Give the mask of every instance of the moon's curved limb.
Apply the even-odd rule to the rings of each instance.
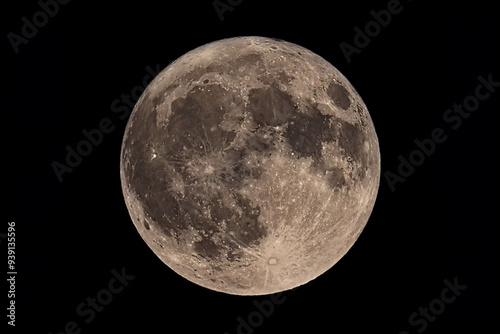
[[[366,223],[374,205],[380,179],[380,158],[378,140],[367,108],[353,87],[339,71],[321,57],[295,44],[261,37],[243,37],[218,41],[193,50],[172,63],[151,82],[135,106],[125,132],[121,154],[121,178],[124,197],[132,219],[143,239],[165,264],[190,281],[213,290],[240,295],[258,295],[279,292],[307,283],[333,266],[353,245]]]

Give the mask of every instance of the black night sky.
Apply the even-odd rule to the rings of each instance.
[[[8,297],[10,284],[2,284],[2,321],[8,333],[207,333],[419,333],[492,333],[498,330],[498,278],[497,218],[493,218],[498,202],[497,138],[500,85],[497,14],[493,4],[483,1],[441,3],[404,0],[320,2],[265,1],[243,0],[101,2],[32,0],[4,3],[4,133],[5,203],[0,235],[4,277],[8,278],[8,222],[15,222],[15,298]],[[142,85],[172,61],[196,47],[222,38],[251,35],[279,38],[306,47],[329,61],[349,79],[368,107],[379,138],[382,166],[380,189],[371,218],[356,244],[334,267],[310,283],[277,296],[242,297],[223,294],[202,288],[177,275],[157,258],[137,233],[123,200],[119,174],[120,147],[129,112]],[[72,161],[73,167],[58,178],[54,161],[64,165],[68,149],[75,149],[88,133],[100,128],[103,134],[86,157]],[[10,301],[15,300],[15,327],[7,324]],[[104,303],[92,302],[97,294]]]

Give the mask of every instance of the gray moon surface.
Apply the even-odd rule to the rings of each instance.
[[[378,140],[372,120],[362,99],[346,78],[326,60],[305,48],[285,41],[261,37],[239,37],[217,41],[192,50],[171,63],[149,84],[136,104],[126,127],[121,150],[120,173],[124,198],[133,223],[145,242],[164,263],[182,277],[205,288],[234,295],[265,295],[291,289],[309,282],[327,271],[348,252],[366,225],[376,200],[380,177],[380,157]]]

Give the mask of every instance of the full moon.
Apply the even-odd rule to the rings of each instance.
[[[221,40],[198,47],[175,60],[150,83],[137,102],[126,127],[121,150],[120,173],[124,199],[133,222],[145,242],[168,267],[186,279],[205,288],[234,295],[265,295],[291,289],[315,279],[336,264],[354,244],[368,221],[376,199],[380,178],[380,157],[378,139],[366,105],[348,80],[326,60],[305,48],[285,41],[261,37],[239,37]]]

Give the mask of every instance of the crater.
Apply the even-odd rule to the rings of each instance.
[[[365,106],[347,81],[325,62],[307,50],[275,40],[255,38],[234,44],[225,44],[198,50],[172,64],[172,69],[145,90],[130,119],[122,146],[121,172],[126,204],[140,233],[156,254],[172,268],[179,268],[195,282],[218,291],[243,295],[275,293],[307,282],[312,276],[321,274],[314,262],[321,254],[329,261],[337,261],[355,240],[355,235],[366,221],[378,185],[376,175],[379,171],[379,157],[372,123]],[[339,238],[334,243],[322,243],[321,236],[289,230],[289,224],[309,226]],[[300,255],[295,263],[282,272],[284,252]],[[308,208],[287,207],[289,201]],[[354,216],[353,210],[363,212],[363,216]],[[306,90],[300,88],[300,84],[307,85]],[[302,249],[313,250],[303,254]]]
[[[241,260],[244,254],[242,251],[238,251],[238,250],[233,249],[229,251],[228,251],[226,259],[231,262],[236,262]]]
[[[348,109],[350,105],[350,101],[349,94],[346,88],[345,87],[334,82],[332,82],[329,86],[327,90],[327,95],[331,98],[335,105],[339,107],[344,110]]]
[[[199,80],[204,74],[214,72],[219,72],[224,71],[224,64],[216,63],[214,62],[205,67],[201,66],[198,67],[189,72],[187,72],[182,76],[177,79],[177,83],[180,84],[188,83],[194,81]]]

